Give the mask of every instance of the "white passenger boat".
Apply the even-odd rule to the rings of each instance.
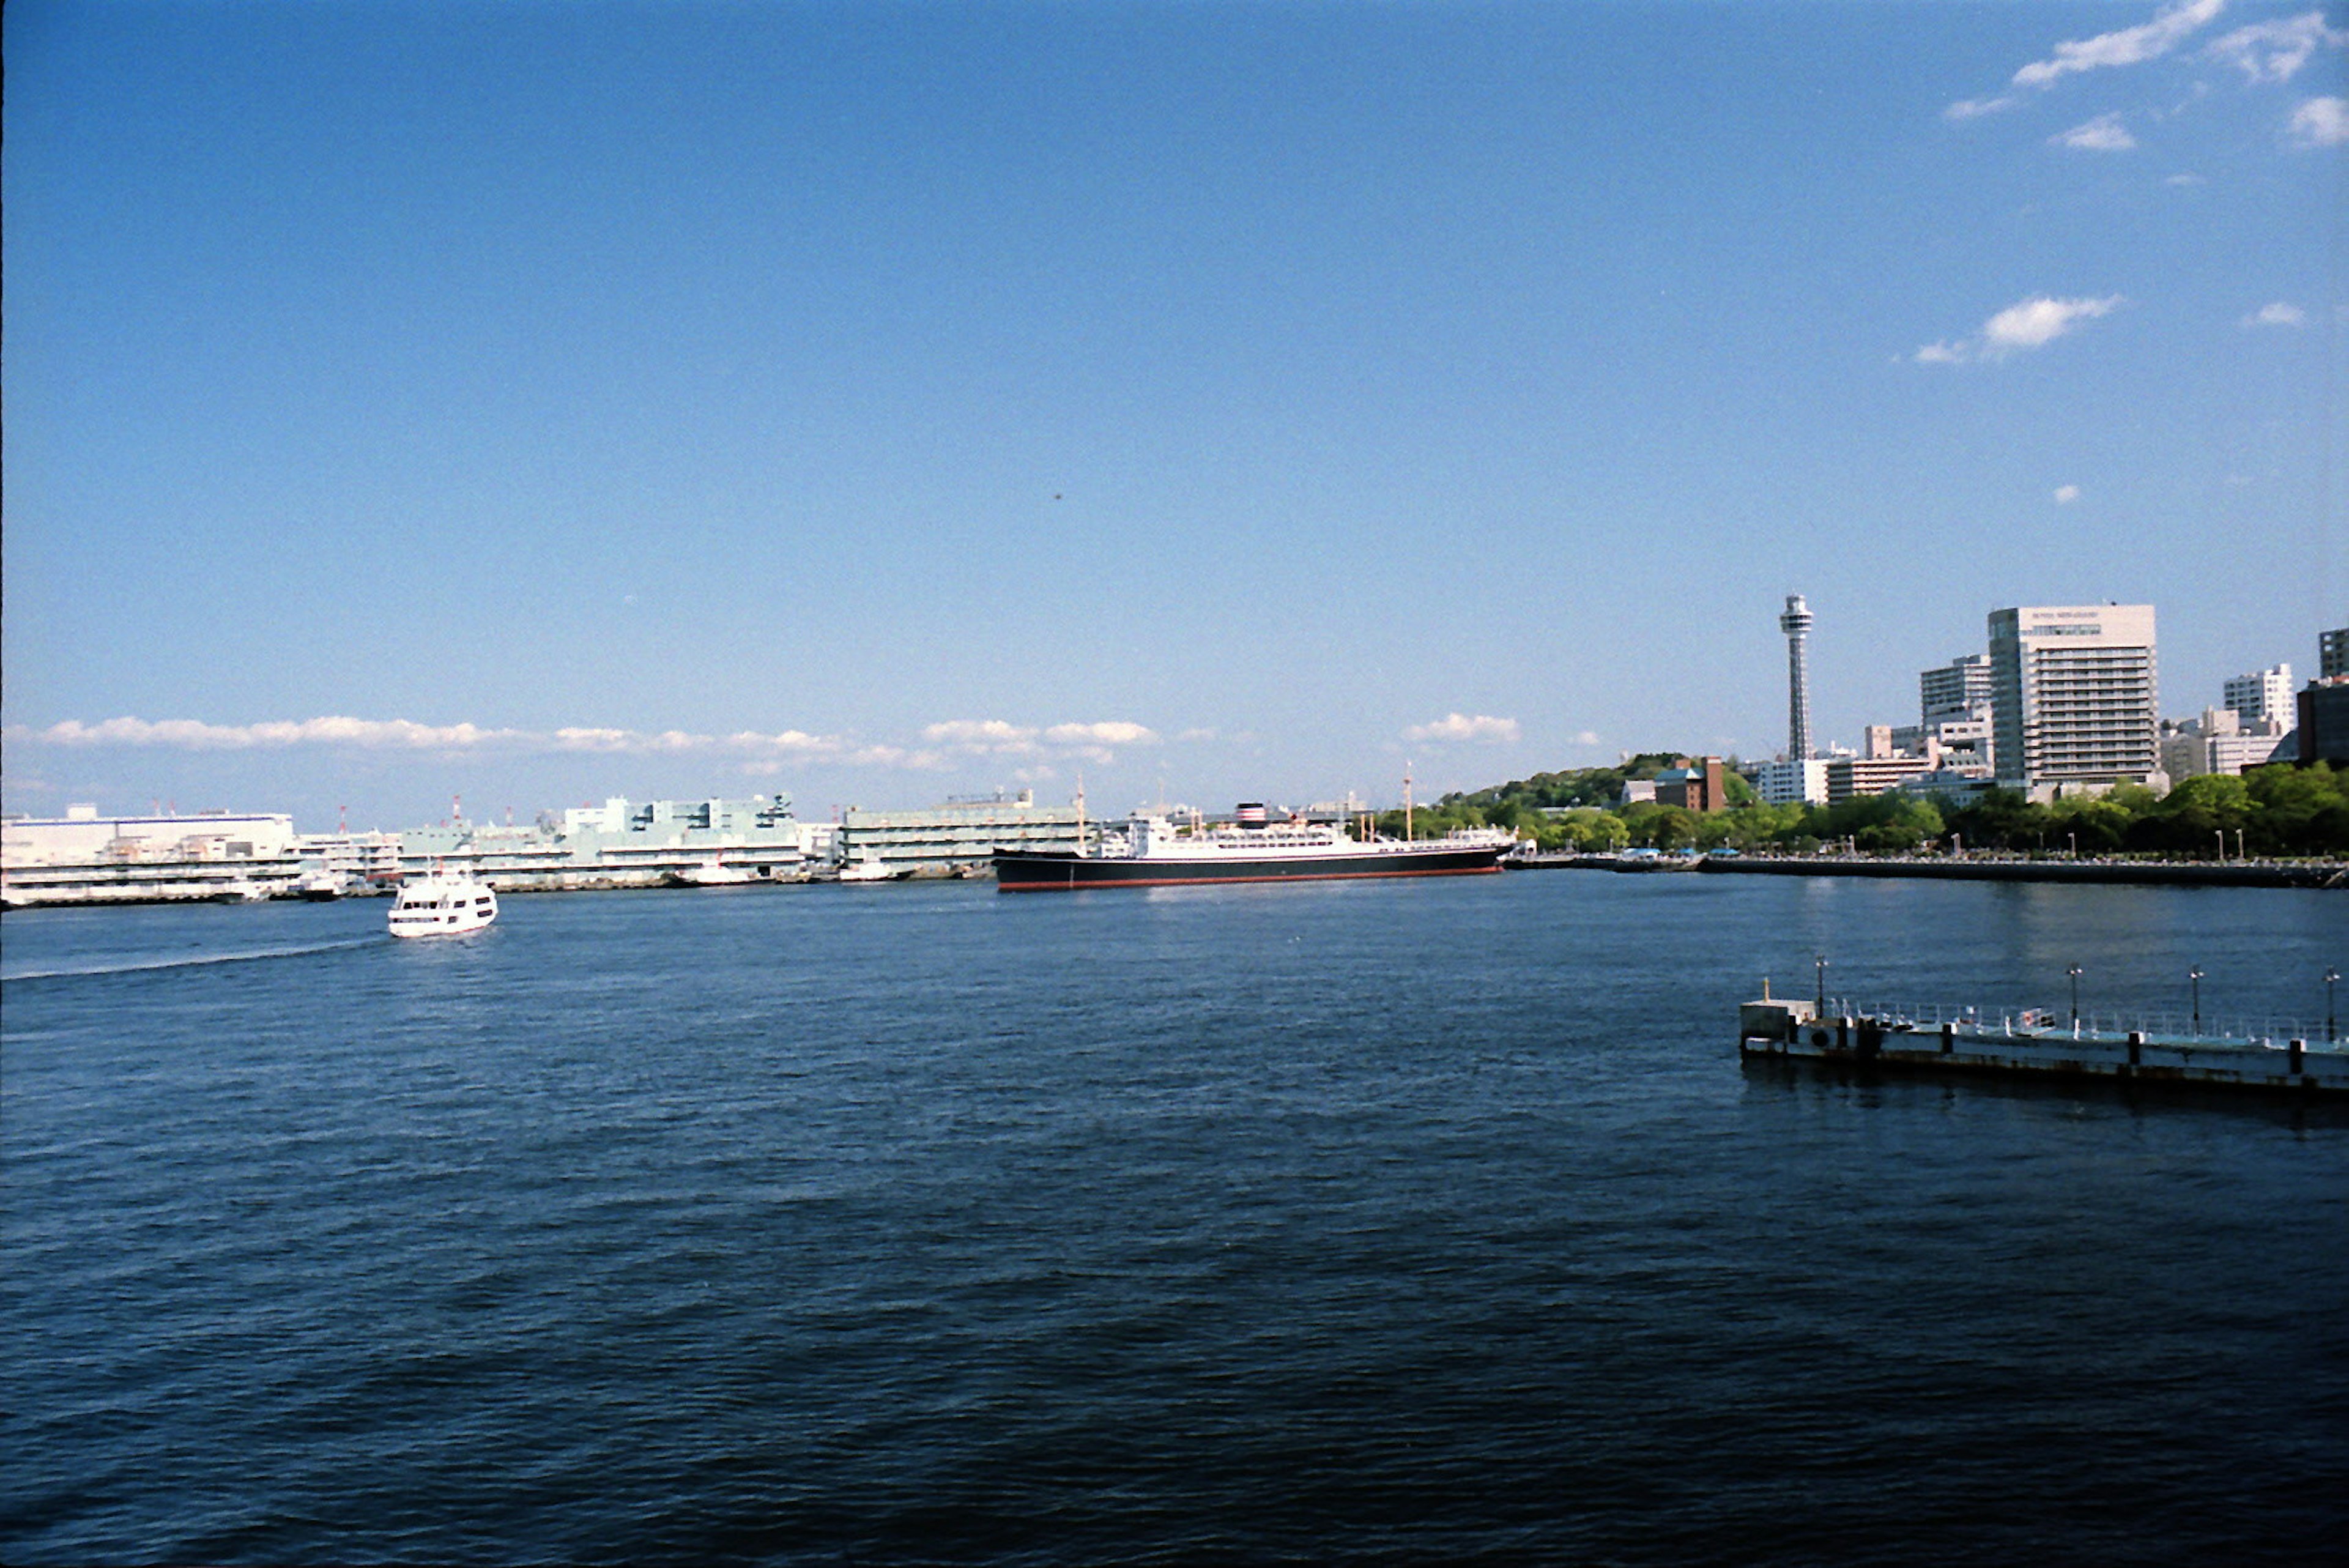
[[[761,879],[755,871],[748,867],[710,864],[682,867],[668,873],[668,879],[678,886],[698,888],[731,887],[750,884]]]
[[[993,858],[999,891],[1324,879],[1453,876],[1496,873],[1517,840],[1512,830],[1498,828],[1457,829],[1438,839],[1392,840],[1368,833],[1356,839],[1333,822],[1272,821],[1263,803],[1241,803],[1231,825],[1182,831],[1164,816],[1141,815],[1083,853],[997,847]]]
[[[436,872],[401,887],[388,917],[389,934],[397,939],[461,934],[484,928],[497,919],[498,906],[494,891],[470,874]]]

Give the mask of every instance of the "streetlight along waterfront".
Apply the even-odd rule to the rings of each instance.
[[[2189,970],[2189,977],[2192,991],[2192,1032],[2199,1036],[2201,1032],[2199,999],[2199,983],[2204,973],[2198,965]]]
[[[2071,1019],[2075,1030],[2080,1021],[2079,998],[2079,980],[2083,971],[2081,966],[2075,964],[2069,966],[2066,972],[2070,978],[2072,990]]]

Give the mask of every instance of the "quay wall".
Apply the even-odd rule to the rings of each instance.
[[[1979,881],[2014,881],[2181,886],[2332,888],[2349,890],[2349,861],[2251,862],[2079,861],[1939,857],[1760,856],[1641,858],[1605,854],[1519,856],[1505,863],[1512,869],[1571,869],[1648,873],[1688,873],[1803,877],[1914,877]]]
[[[1971,859],[1946,857],[1703,857],[1696,868],[1709,874],[1914,877],[1982,881],[2023,881],[2182,886],[2349,888],[2349,862],[2199,862]]]

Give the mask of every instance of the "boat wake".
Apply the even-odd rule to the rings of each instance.
[[[324,942],[219,953],[93,963],[54,968],[0,971],[0,981],[14,981],[63,978],[86,978],[301,957],[377,945],[380,939],[372,936]]]

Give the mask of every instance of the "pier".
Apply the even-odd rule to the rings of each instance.
[[[2194,1085],[2308,1096],[2349,1096],[2349,1053],[2322,1029],[2289,1025],[2253,1033],[2213,1033],[2150,1028],[2100,1027],[2075,1015],[2064,1020],[2047,1009],[1915,1011],[1767,997],[1740,1005],[1739,1046],[1743,1059],[1782,1059],[1887,1070]]]

